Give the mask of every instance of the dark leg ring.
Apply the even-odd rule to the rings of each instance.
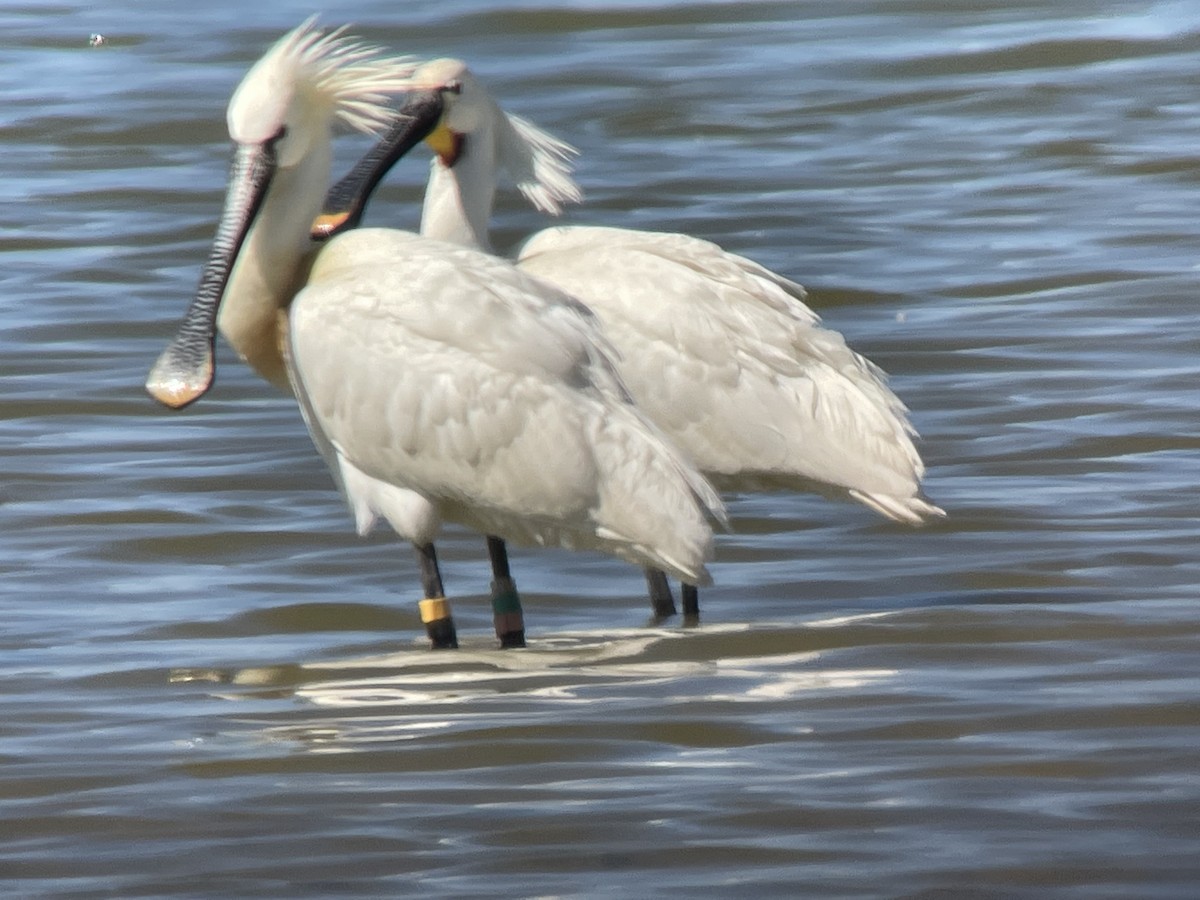
[[[422,621],[425,625],[433,649],[453,649],[458,647],[456,631],[448,602],[445,597],[434,545],[429,543],[423,546],[417,547],[422,583],[426,599],[421,600],[419,605]]]
[[[419,602],[420,613],[433,649],[454,649],[458,647],[456,632],[448,600],[443,598],[426,598]]]
[[[526,647],[523,613],[515,582],[510,578],[497,578],[491,584],[495,631],[502,649]]]
[[[519,595],[510,572],[506,546],[502,538],[492,535],[487,535],[487,545],[494,578],[491,584],[492,604],[494,616],[494,627],[502,649],[526,647],[523,615]]]

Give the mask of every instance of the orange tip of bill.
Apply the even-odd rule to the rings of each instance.
[[[146,388],[151,397],[167,407],[174,409],[180,409],[195,401],[204,393],[204,389],[198,389],[193,385],[178,382],[167,384],[147,384]]]
[[[330,213],[323,213],[314,220],[309,232],[313,240],[325,240],[337,232],[342,227],[349,217],[349,211]]]
[[[182,409],[204,395],[212,385],[213,371],[211,366],[207,366],[203,371],[195,373],[193,377],[185,377],[177,375],[162,375],[152,371],[145,385],[146,390],[152,398],[171,409]]]
[[[145,385],[147,391],[155,400],[172,409],[183,408],[203,396],[212,386],[215,374],[215,364],[211,346],[189,337],[185,330],[181,329],[180,333],[155,362],[148,375]]]

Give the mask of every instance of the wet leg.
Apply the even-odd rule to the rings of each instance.
[[[419,604],[422,621],[425,625],[433,649],[450,649],[458,647],[456,632],[448,601],[445,596],[440,573],[437,562],[435,549],[432,543],[416,548],[419,560],[422,584],[425,597]]]
[[[656,569],[648,568],[644,570],[653,612],[656,621],[660,621],[675,615],[677,611],[671,589],[665,573]]]
[[[683,613],[683,625],[688,626],[699,625],[698,586],[683,583],[681,587],[681,598]]]
[[[494,578],[491,583],[492,603],[495,629],[501,648],[518,648],[526,646],[523,613],[518,592],[511,576],[505,543],[501,538],[489,535],[486,540]]]

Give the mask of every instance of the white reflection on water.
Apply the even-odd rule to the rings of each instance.
[[[770,704],[802,696],[856,691],[896,679],[897,669],[824,664],[822,652],[793,650],[714,659],[662,659],[677,645],[695,637],[701,632],[661,629],[563,632],[543,639],[522,652],[466,647],[455,653],[435,653],[422,648],[393,654],[322,661],[295,667],[254,667],[225,673],[218,670],[181,670],[171,674],[174,681],[211,681],[235,688],[213,692],[217,699],[242,702],[289,696],[303,705],[286,724],[255,723],[240,737],[255,743],[287,742],[316,753],[344,752],[452,732],[495,727],[498,715],[510,721],[561,723],[577,715],[634,714],[653,708],[670,715],[717,704]],[[706,627],[701,634],[709,639],[746,634],[751,628],[743,623]],[[795,735],[810,730],[803,722],[791,722],[784,729]],[[334,713],[309,715],[303,707]],[[776,629],[760,622],[763,635]]]

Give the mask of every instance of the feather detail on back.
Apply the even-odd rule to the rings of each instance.
[[[847,346],[840,333],[821,327],[819,317],[803,303],[803,288],[753,262],[703,240],[681,235],[596,227],[558,227],[538,232],[519,251],[520,268],[576,295],[591,308],[622,355],[621,370],[635,398],[655,422],[720,486],[736,489],[831,486],[890,518],[912,523],[942,512],[918,496],[923,466],[914,444],[905,406],[887,386],[883,372]]]
[[[291,342],[310,424],[340,459],[343,483],[360,524],[380,514],[404,537],[414,538],[412,522],[432,527],[438,517],[516,542],[599,549],[639,564],[662,568],[692,583],[708,583],[703,563],[711,551],[711,532],[702,510],[724,517],[719,495],[631,404],[587,309],[497,258],[460,247],[395,231],[358,228],[327,243],[291,309]],[[409,496],[426,498],[429,509],[415,510]]]

